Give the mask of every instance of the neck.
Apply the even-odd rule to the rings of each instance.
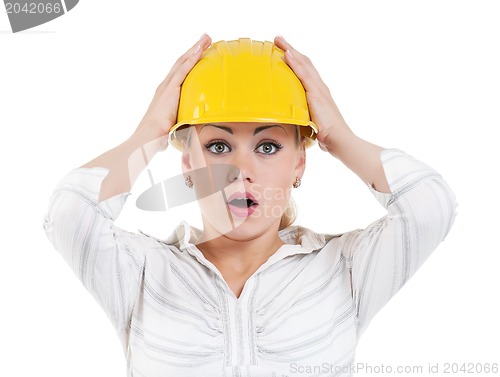
[[[239,236],[233,232],[215,237],[207,237],[208,234],[214,234],[205,227],[201,241],[197,246],[207,259],[221,270],[225,270],[229,269],[236,273],[253,272],[259,268],[265,261],[281,247],[284,243],[278,236],[278,226],[272,227],[261,234],[253,235],[249,237]]]

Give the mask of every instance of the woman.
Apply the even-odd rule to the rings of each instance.
[[[449,232],[455,216],[455,199],[447,185],[433,169],[397,150],[387,150],[358,138],[345,123],[326,86],[310,61],[279,36],[273,44],[241,40],[217,44],[219,60],[210,58],[214,55],[210,37],[205,35],[179,59],[159,87],[136,132],[122,144],[68,174],[55,190],[44,226],[49,238],[107,313],[120,336],[127,359],[129,376],[347,376],[352,374],[357,340],[376,313],[401,287]],[[388,214],[364,229],[334,236],[317,234],[306,228],[290,225],[289,201],[291,188],[299,186],[306,165],[306,148],[315,137],[321,148],[344,163],[366,183],[378,201],[387,208]],[[283,72],[292,70],[302,85],[307,117],[300,110],[301,99],[293,98],[293,121],[284,116],[269,119],[249,110],[250,116],[240,117],[223,110],[215,120],[207,121],[199,111],[209,113],[214,108],[205,103],[184,120],[183,110],[193,75],[211,67],[226,74],[232,61],[256,45],[261,46],[242,59],[249,60],[248,67],[255,67],[264,55]],[[200,205],[204,230],[196,230],[183,222],[167,240],[126,232],[113,225],[138,174],[147,166],[136,158],[149,159],[164,148],[169,137],[172,144],[182,150],[182,163],[187,189],[195,193]],[[241,71],[228,81],[223,92],[240,89]],[[228,95],[221,106],[246,106],[247,102]],[[251,102],[265,92],[249,90],[241,95]],[[280,92],[270,101],[278,103],[297,87]],[[244,82],[249,88],[265,74],[258,74]],[[274,70],[269,70],[270,81],[279,76]],[[198,93],[198,101],[211,101]]]

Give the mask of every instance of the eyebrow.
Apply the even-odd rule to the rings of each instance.
[[[287,134],[286,130],[281,126],[279,125],[264,125],[266,126],[257,127],[254,131],[253,135],[255,135],[267,129],[275,127],[279,127],[280,128]],[[215,127],[225,131],[231,134],[233,134],[233,130],[229,127],[219,125],[211,124],[204,124],[200,130],[201,133],[201,131],[204,127],[209,126]]]
[[[277,127],[281,128],[285,133],[286,135],[287,133],[286,131],[282,126],[278,125],[267,125],[265,126],[257,127],[254,132],[254,136],[255,135],[260,132],[270,128]]]
[[[233,134],[233,132],[231,128],[229,127],[223,126],[212,124],[206,124],[201,127],[200,131],[200,133],[202,129],[207,126],[215,127],[223,130],[231,134]]]

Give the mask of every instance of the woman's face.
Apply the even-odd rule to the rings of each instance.
[[[223,235],[236,239],[249,239],[267,231],[277,231],[281,217],[289,202],[291,188],[297,177],[301,179],[305,166],[305,154],[304,143],[299,140],[297,126],[284,124],[248,123],[214,123],[192,126],[188,132],[189,140],[184,147],[182,162],[184,174],[191,177],[201,210],[205,237],[214,238]]]

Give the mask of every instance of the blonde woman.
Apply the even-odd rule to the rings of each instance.
[[[179,58],[159,87],[140,125],[128,140],[65,176],[52,196],[45,224],[46,234],[110,318],[122,342],[130,377],[189,376],[351,376],[357,341],[375,314],[404,284],[445,237],[454,222],[455,197],[441,177],[432,168],[398,150],[379,147],[356,136],[343,119],[329,91],[310,60],[279,36],[272,43],[243,40],[213,43],[207,34]],[[306,149],[315,145],[315,138],[320,147],[354,171],[388,212],[365,229],[334,235],[323,234],[292,224],[291,191],[299,186],[306,167]],[[198,199],[204,228],[198,230],[182,222],[166,241],[122,230],[113,225],[135,180],[151,158],[166,147],[167,142],[180,149],[185,186]]]

